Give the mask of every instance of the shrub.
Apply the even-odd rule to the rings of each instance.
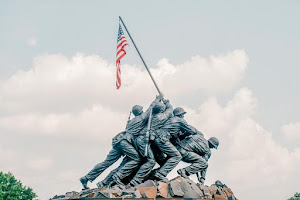
[[[0,200],[31,200],[38,196],[35,194],[31,188],[25,186],[24,187],[20,181],[16,180],[12,173],[6,173],[0,172]]]

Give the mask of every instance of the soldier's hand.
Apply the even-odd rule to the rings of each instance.
[[[160,100],[160,96],[158,95],[156,95],[155,102],[159,102]]]
[[[163,100],[163,94],[156,96],[156,97],[155,101],[159,101],[158,102],[162,100]]]
[[[170,102],[169,101],[168,99],[163,99],[163,103],[165,104]]]
[[[164,94],[162,93],[158,96],[160,96],[160,100],[163,100],[164,98]]]

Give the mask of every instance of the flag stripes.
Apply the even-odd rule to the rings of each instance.
[[[118,33],[117,46],[116,63],[116,87],[118,90],[121,86],[121,70],[120,65],[121,67],[121,62],[120,62],[122,58],[126,55],[126,51],[125,51],[124,47],[128,45],[126,38],[122,30],[122,28],[120,24],[119,25],[119,29]]]

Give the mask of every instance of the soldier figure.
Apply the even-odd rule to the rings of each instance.
[[[152,176],[156,179],[165,182],[169,180],[166,177],[170,171],[174,169],[180,161],[182,157],[180,153],[174,145],[175,141],[177,140],[180,133],[184,133],[185,135],[189,135],[196,134],[196,129],[188,124],[183,118],[186,113],[183,108],[179,107],[173,110],[174,117],[169,118],[163,126],[155,132],[155,137],[153,149],[157,151],[156,156],[157,161],[160,165],[160,168],[156,170]],[[164,160],[162,159],[167,158]]]
[[[219,144],[218,138],[212,137],[207,141],[204,137],[203,134],[199,132],[198,134],[189,136],[184,139],[176,145],[177,149],[178,149],[182,156],[182,161],[186,162],[187,163],[191,163],[191,165],[187,167],[177,170],[177,173],[183,177],[186,178],[193,174],[197,174],[199,182],[203,184],[205,180],[206,171],[208,166],[207,162],[211,155],[211,150],[209,150],[213,148],[217,149]]]
[[[155,165],[155,160],[153,152],[149,145],[147,145],[146,132],[147,134],[147,126],[145,126],[136,139],[136,143],[139,151],[141,155],[145,155],[145,148],[147,148],[147,157],[144,157],[145,162],[140,168],[136,174],[130,182],[130,186],[135,186],[141,183],[150,174],[152,169]],[[154,105],[153,110],[153,114],[150,129],[150,133],[154,132],[158,129],[172,116],[173,108],[169,102],[168,100],[163,100],[163,103],[159,102]]]
[[[113,176],[113,180],[118,184],[122,184],[121,179],[125,178],[125,177],[130,175],[139,165],[141,161],[139,154],[135,148],[133,142],[133,136],[139,133],[144,127],[149,117],[150,110],[154,104],[162,98],[159,95],[154,102],[149,107],[146,112],[143,112],[143,107],[138,105],[133,106],[132,111],[135,117],[129,121],[126,127],[126,131],[121,132],[114,137],[112,143],[113,148],[109,153],[104,161],[94,166],[94,167],[87,175],[80,178],[80,182],[82,183],[84,189],[89,189],[87,185],[88,181],[92,182],[104,171],[118,160],[122,156],[126,156],[118,169],[118,170]],[[101,182],[96,185],[98,186],[102,186]]]

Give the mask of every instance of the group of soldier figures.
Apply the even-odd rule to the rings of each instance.
[[[104,161],[98,164],[86,175],[79,179],[82,184],[84,189],[90,189],[87,185],[88,181],[93,182],[100,174],[117,161],[120,157],[125,156],[119,167],[110,172],[108,176],[97,184],[99,188],[116,184],[131,187],[137,186],[148,179],[156,180],[164,182],[168,182],[167,176],[177,165],[181,161],[191,164],[187,167],[177,170],[177,174],[187,179],[190,175],[197,174],[199,182],[204,183],[206,171],[208,166],[207,162],[211,155],[211,148],[217,149],[219,142],[217,138],[212,137],[208,140],[205,139],[203,134],[184,120],[184,116],[186,113],[183,108],[179,107],[173,110],[173,108],[169,101],[162,98],[162,96],[157,96],[148,109],[143,113],[143,106],[137,105],[133,106],[132,111],[135,117],[127,122],[126,130],[118,134],[113,138],[112,143],[113,148],[109,153]],[[161,167],[153,169],[156,163]]]

